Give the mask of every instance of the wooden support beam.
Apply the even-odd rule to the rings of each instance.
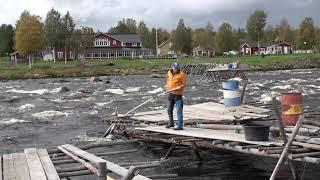
[[[62,147],[63,146],[58,146],[58,149],[69,156],[73,158],[71,159],[73,159],[80,163],[87,168],[93,173],[97,175],[98,175],[98,169],[91,164],[80,158],[75,155]]]
[[[274,180],[276,176],[282,165],[282,164],[287,157],[288,155],[288,150],[289,150],[291,145],[294,140],[303,121],[304,117],[305,116],[301,115],[298,120],[296,124],[293,132],[292,135],[288,141],[284,149],[276,166],[270,178],[270,180]]]
[[[320,156],[320,152],[308,152],[310,153],[306,153],[294,154],[288,156],[292,159],[294,159],[306,157],[316,156]]]
[[[136,140],[126,140],[124,141],[114,141],[110,142],[96,143],[86,145],[78,147],[81,149],[84,150],[96,148],[108,146],[119,145],[129,144],[139,142]],[[48,150],[48,153],[51,154],[57,153],[61,153],[61,151],[60,150],[55,148],[55,149]]]
[[[161,158],[161,160],[165,160],[166,159],[171,155],[173,151],[176,146],[176,143],[173,143],[168,151],[165,156]]]
[[[58,173],[60,174],[58,175],[62,178],[77,176],[90,175],[94,174],[92,171],[88,170],[81,170],[81,171],[65,172]]]
[[[94,155],[102,157],[107,156],[113,155],[117,155],[121,154],[130,153],[136,152],[139,150],[137,149],[129,149],[131,150],[116,151],[112,152],[96,153]],[[52,161],[54,161],[68,160],[72,159],[71,157],[67,156],[63,156],[59,157],[54,157],[53,156]]]
[[[198,150],[198,146],[197,146],[196,142],[190,142],[191,146],[191,147],[196,155],[199,161],[202,161],[203,159],[200,154]]]
[[[99,162],[105,162],[106,164],[107,169],[119,175],[124,176],[126,175],[128,170],[115,164],[105,160],[101,158],[80,149],[69,144],[68,144],[57,147],[60,149],[68,152],[69,151],[78,156],[96,164]],[[143,176],[139,175],[135,177],[134,180],[149,180],[149,179]]]
[[[133,166],[131,166],[128,171],[126,175],[121,178],[121,180],[131,180],[140,173],[139,172],[139,171],[137,167]]]

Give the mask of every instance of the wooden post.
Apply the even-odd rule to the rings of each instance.
[[[243,103],[245,91],[247,84],[248,83],[244,83],[243,88],[241,94],[241,99],[240,100],[242,101],[240,101],[242,105]]]
[[[102,180],[106,180],[107,175],[107,171],[106,162],[98,162],[97,164],[98,172],[98,176],[99,178],[97,179]]]
[[[284,128],[278,107],[278,105],[277,101],[275,97],[273,97],[273,104],[275,115],[277,119],[279,127],[280,132],[282,136],[284,143],[287,144],[288,140],[286,136]],[[297,179],[297,175],[295,167],[293,162],[289,159],[287,159],[291,170],[292,174],[294,180]],[[290,151],[290,145],[288,151],[289,153]]]
[[[123,180],[132,180],[135,176],[139,174],[139,172],[137,168],[133,166],[131,166],[128,171],[126,175],[122,178],[120,179]]]
[[[293,132],[282,153],[278,162],[270,178],[270,180],[274,180],[284,161],[288,154],[289,149],[296,136],[301,125],[304,118],[304,117],[305,116],[301,115],[298,120],[297,124],[296,124]]]

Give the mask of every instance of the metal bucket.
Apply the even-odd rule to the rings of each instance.
[[[283,124],[289,126],[294,126],[297,122],[299,118],[300,115],[303,114],[303,103],[302,94],[300,93],[282,93],[281,96],[281,100],[282,118]]]
[[[228,80],[230,81],[223,82],[223,86],[224,104],[227,106],[237,106],[241,105],[241,91],[239,89],[239,82],[234,80]]]
[[[270,126],[265,125],[251,124],[246,124],[248,125],[244,125],[245,140],[246,139],[248,141],[268,141],[269,139]]]

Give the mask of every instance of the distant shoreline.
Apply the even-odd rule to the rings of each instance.
[[[105,76],[115,76],[138,75],[150,75],[157,74],[162,75],[166,73],[166,69],[170,67],[171,63],[177,61],[182,65],[186,64],[207,63],[231,63],[239,60],[241,64],[248,64],[253,68],[249,71],[275,71],[280,70],[303,69],[307,69],[320,68],[320,54],[312,54],[314,55],[296,56],[275,56],[262,58],[258,56],[250,57],[217,58],[194,58],[172,59],[159,59],[127,60],[114,60],[110,61],[106,60],[94,60],[78,61],[80,60],[69,61],[65,65],[63,60],[55,63],[51,62],[36,62],[31,70],[29,69],[27,64],[22,64],[14,65],[9,63],[5,64],[3,58],[0,62],[0,80],[27,79],[50,78],[82,77]]]

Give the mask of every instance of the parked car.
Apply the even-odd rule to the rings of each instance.
[[[222,54],[225,56],[234,56],[239,55],[239,52],[236,50],[233,50],[225,52]]]

